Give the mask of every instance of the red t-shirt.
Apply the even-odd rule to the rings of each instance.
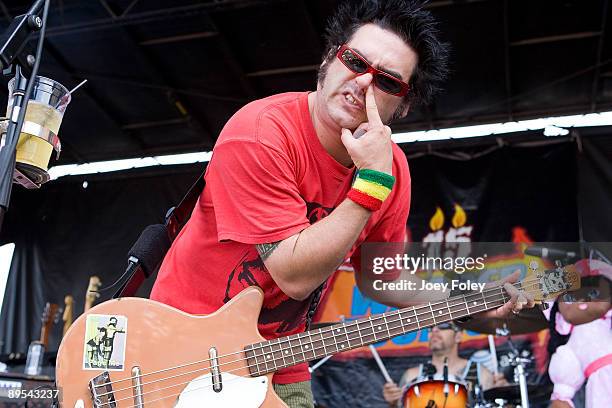
[[[176,239],[164,260],[151,294],[152,299],[168,304],[192,314],[208,314],[217,310],[246,287],[257,284],[265,294],[258,325],[262,337],[270,339],[303,332],[310,299],[299,301],[287,297],[274,282],[259,256],[254,244],[276,242],[294,235],[327,215],[344,200],[351,186],[354,169],[345,167],[334,160],[324,149],[315,132],[308,109],[307,93],[285,93],[252,102],[241,109],[225,125],[214,148],[205,176],[206,186],[188,222]],[[375,242],[403,242],[410,201],[410,176],[405,154],[394,144],[393,172],[397,180],[390,196],[379,211],[373,214],[350,253],[357,260],[359,252],[354,250],[365,240]],[[305,363],[276,372],[273,382],[281,384],[307,381],[310,377]]]

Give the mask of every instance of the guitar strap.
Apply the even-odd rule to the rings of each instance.
[[[315,314],[321,299],[322,293],[327,283],[327,279],[312,293],[310,299],[311,299],[306,318],[306,326],[305,331],[309,330],[312,322],[312,320]]]
[[[165,219],[165,223],[170,241],[172,243],[178,234],[189,219],[199,197],[205,186],[205,169],[182,199],[177,206],[170,208],[167,213]]]

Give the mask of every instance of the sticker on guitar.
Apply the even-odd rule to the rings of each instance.
[[[127,331],[127,317],[119,315],[104,315],[92,314],[87,316],[84,344],[83,369],[88,370],[95,370],[104,369],[108,371],[123,371],[125,362]]]

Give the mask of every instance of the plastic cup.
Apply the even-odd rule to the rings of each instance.
[[[16,157],[16,162],[32,166],[46,172],[53,148],[59,152],[59,140],[57,136],[66,109],[71,100],[71,96],[68,90],[58,82],[42,76],[36,76],[32,94],[27,107],[24,122],[17,146]],[[15,78],[8,82],[9,96],[7,110],[7,117],[11,113],[14,97],[13,93]]]

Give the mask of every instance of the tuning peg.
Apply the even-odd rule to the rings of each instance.
[[[59,318],[63,313],[63,308],[58,308],[53,319],[54,323],[58,323],[59,322]]]

